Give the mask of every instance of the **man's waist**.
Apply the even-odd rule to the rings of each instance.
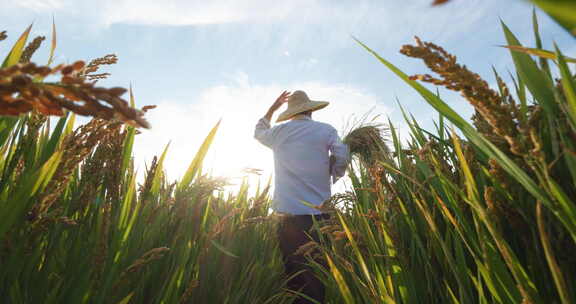
[[[293,214],[284,212],[280,212],[276,211],[275,214],[280,218],[285,220],[296,219],[307,218],[312,217],[316,219],[314,220],[322,220],[330,218],[330,214],[328,213],[305,214]]]

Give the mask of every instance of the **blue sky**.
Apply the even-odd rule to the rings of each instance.
[[[57,63],[91,59],[113,53],[119,56],[118,64],[104,70],[113,73],[111,78],[99,83],[104,86],[133,86],[139,106],[153,104],[159,106],[148,115],[153,128],[138,135],[135,153],[137,166],[141,169],[172,140],[167,165],[170,179],[182,174],[209,129],[222,117],[223,123],[207,165],[217,174],[240,176],[243,167],[263,168],[269,173],[272,166],[272,154],[252,140],[253,126],[281,91],[304,89],[312,99],[330,101],[332,105],[314,115],[316,119],[331,123],[341,131],[352,115],[359,117],[372,109],[374,114],[388,115],[407,135],[396,99],[426,127],[431,129],[436,114],[420,97],[354,42],[351,36],[358,38],[409,74],[428,72],[420,61],[401,56],[398,51],[403,44],[412,43],[415,35],[442,46],[492,84],[491,66],[504,73],[512,67],[508,52],[496,46],[504,44],[499,19],[507,23],[525,45],[532,45],[531,16],[532,6],[524,0],[455,0],[443,6],[430,7],[431,0],[368,0],[346,1],[297,0],[285,1],[247,0],[219,0],[207,1],[185,0],[146,1],[142,0],[3,0],[0,4],[1,29],[7,30],[12,42],[30,23],[34,22],[33,35],[49,35],[53,15],[58,29]],[[539,13],[542,34],[546,46],[550,47],[555,40],[568,55],[576,56],[574,40],[543,13]],[[471,107],[457,94],[442,90],[445,100],[466,118],[471,115]],[[48,51],[46,47],[33,58],[38,62],[45,60]],[[0,43],[0,54],[5,54],[11,43]]]

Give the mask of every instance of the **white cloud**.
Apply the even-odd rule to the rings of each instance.
[[[205,164],[205,168],[210,168],[215,175],[242,177],[243,168],[258,168],[264,170],[264,176],[271,175],[273,164],[271,151],[253,139],[253,130],[258,119],[263,116],[270,105],[283,90],[305,90],[311,99],[331,101],[330,107],[314,113],[314,119],[332,124],[339,130],[343,130],[347,121],[353,116],[359,117],[372,110],[374,114],[390,114],[390,109],[384,106],[380,98],[362,89],[344,84],[314,83],[295,83],[284,85],[278,84],[266,85],[252,84],[245,73],[239,72],[230,77],[236,80],[230,84],[215,86],[202,91],[197,100],[187,105],[183,102],[166,100],[159,103],[157,108],[149,112],[148,118],[152,124],[152,130],[145,130],[137,138],[134,150],[137,164],[142,170],[144,161],[149,163],[154,155],[159,155],[167,143],[171,141],[169,153],[165,163],[170,179],[176,179],[182,176],[204,138],[219,119],[223,119],[220,128]]]
[[[173,26],[237,23],[284,23],[290,25],[296,37],[310,31],[309,25],[319,25],[331,30],[316,39],[344,38],[349,43],[348,34],[360,35],[366,33],[390,40],[406,39],[406,33],[414,34],[431,33],[437,38],[446,38],[455,33],[462,33],[468,31],[471,25],[476,24],[484,19],[489,11],[497,5],[498,1],[470,0],[463,2],[455,1],[446,6],[435,8],[430,7],[430,0],[421,0],[399,3],[395,1],[381,1],[365,0],[346,2],[340,2],[317,0],[296,0],[271,2],[266,0],[213,0],[209,1],[191,0],[166,0],[162,1],[144,0],[101,0],[97,1],[79,0],[5,0],[0,3],[0,17],[4,11],[9,14],[15,11],[21,14],[31,11],[38,13],[55,14],[61,18],[68,16],[78,17],[91,25],[97,24],[106,26],[116,24],[175,25]]]
[[[84,15],[90,19],[104,25],[119,23],[173,25],[193,25],[229,23],[233,22],[279,20],[285,18],[301,7],[316,7],[316,1],[296,0],[278,2],[271,5],[269,1],[263,0],[245,0],[241,1],[231,0],[205,1],[174,0],[154,1],[132,0],[102,0],[98,1],[78,0],[9,0],[0,5],[0,9],[20,9],[51,13],[58,12]]]
[[[108,1],[108,11],[110,14],[106,16],[107,23],[115,23],[119,22],[130,23],[183,25],[192,24],[212,24],[247,21],[254,20],[267,20],[283,18],[292,12],[295,6],[305,3],[301,0],[291,1],[290,4],[286,2],[278,2],[273,5],[269,5],[269,2],[264,0],[249,0],[241,1],[231,0],[209,1],[182,1],[178,0],[156,1],[124,0],[122,1]]]
[[[64,7],[65,0],[8,0],[8,6],[12,5],[18,7],[35,11],[47,11],[60,9]]]
[[[308,59],[301,61],[298,65],[300,69],[305,70],[315,68],[313,67],[319,63],[319,60],[315,58],[308,58]]]

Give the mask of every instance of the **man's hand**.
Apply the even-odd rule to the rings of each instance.
[[[330,176],[332,174],[332,170],[334,165],[336,161],[336,159],[334,155],[330,155],[329,160],[329,172]]]
[[[264,117],[270,121],[271,121],[274,112],[280,108],[288,99],[290,97],[291,93],[287,91],[283,91],[281,95],[277,98],[270,108]]]

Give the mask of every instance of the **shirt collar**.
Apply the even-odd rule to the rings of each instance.
[[[299,115],[295,115],[292,119],[293,120],[312,120],[312,118],[310,116],[302,114],[297,114]]]

